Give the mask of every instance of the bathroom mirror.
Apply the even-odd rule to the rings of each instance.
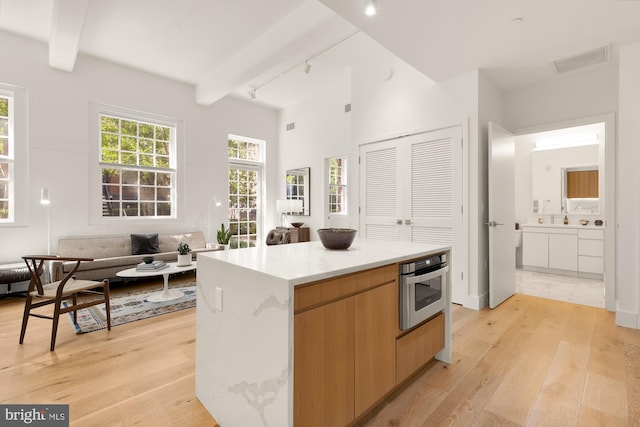
[[[600,201],[599,196],[599,173],[598,166],[594,165],[590,166],[565,168],[561,168],[562,180],[562,213],[588,214],[595,215],[599,214]]]
[[[310,169],[308,166],[303,168],[291,169],[286,171],[286,199],[295,200],[302,200],[303,204],[303,210],[300,212],[291,212],[292,215],[310,216]]]

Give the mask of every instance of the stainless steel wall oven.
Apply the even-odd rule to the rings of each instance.
[[[400,265],[399,279],[400,293],[400,329],[405,330],[410,329],[444,309],[446,298],[446,275],[449,269],[446,254],[442,253],[406,263]]]

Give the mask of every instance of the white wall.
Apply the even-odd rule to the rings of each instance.
[[[52,248],[55,253],[57,237],[71,235],[126,234],[133,232],[207,230],[209,201],[214,194],[227,197],[226,145],[228,133],[267,140],[267,189],[274,188],[277,139],[277,115],[274,110],[251,103],[227,97],[208,107],[199,106],[194,101],[194,90],[191,86],[80,55],[72,73],[53,70],[48,65],[48,50],[46,45],[17,36],[0,32],[0,56],[4,65],[0,68],[0,82],[25,87],[29,97],[29,183],[28,188],[29,214],[27,225],[23,227],[0,227],[0,262],[16,261],[24,254],[46,252],[46,211],[39,203],[40,187],[48,187],[51,196]],[[180,220],[166,220],[150,222],[125,222],[113,225],[89,225],[88,210],[88,172],[93,160],[89,159],[88,115],[90,102],[113,105],[174,118],[184,121],[185,136],[184,193],[182,198],[184,217]],[[272,200],[276,197],[268,190],[267,199]]]
[[[618,173],[617,202],[618,229],[617,240],[617,255],[618,259],[617,272],[617,311],[616,322],[624,326],[640,328],[640,170],[637,163],[640,158],[640,144],[637,139],[640,134],[640,88],[640,43],[620,48],[619,63],[619,87],[618,150],[617,169]]]
[[[351,113],[345,113],[345,105],[351,103],[351,85],[350,72],[346,69],[341,79],[332,79],[332,84],[322,89],[317,96],[298,105],[283,109],[279,115],[279,130],[278,167],[275,191],[278,198],[285,198],[285,170],[310,166],[311,177],[310,198],[310,216],[292,216],[289,221],[300,221],[310,228],[310,240],[318,240],[316,229],[328,226],[325,216],[325,167],[324,162],[327,157],[349,155],[348,179],[352,186],[357,186],[357,175],[353,174],[357,164],[357,153],[354,157],[351,151]],[[357,229],[357,215],[349,215],[343,223],[331,225]],[[352,213],[357,209],[357,200],[352,199],[350,191],[348,211]],[[295,129],[286,131],[286,124],[295,123]],[[275,218],[277,223],[271,225],[279,225],[279,218]]]
[[[520,133],[524,130],[536,126],[585,117],[609,113],[617,111],[618,105],[617,87],[618,77],[618,68],[616,63],[608,63],[576,71],[560,74],[545,81],[520,90],[512,91],[504,95],[504,111],[505,125],[509,130]]]

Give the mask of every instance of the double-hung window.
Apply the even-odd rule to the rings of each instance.
[[[328,211],[330,215],[347,215],[347,157],[333,157],[328,160],[329,189],[329,202]]]
[[[13,221],[14,215],[14,204],[15,192],[13,187],[14,181],[14,161],[13,138],[13,97],[8,93],[0,92],[0,221],[5,222]]]
[[[29,207],[28,144],[28,94],[27,89],[11,85],[0,83],[0,226],[6,227],[27,225],[29,221]]]
[[[176,217],[175,193],[176,189],[176,124],[142,119],[119,114],[99,113],[100,131],[100,167],[102,202],[101,213],[102,217],[139,218],[169,218]]]

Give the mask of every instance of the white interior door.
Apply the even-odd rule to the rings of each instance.
[[[494,308],[515,293],[515,251],[514,240],[515,206],[514,170],[515,142],[513,135],[493,122],[489,122],[489,156],[488,173],[489,195],[489,220],[487,224],[489,228],[489,302],[490,308]]]

